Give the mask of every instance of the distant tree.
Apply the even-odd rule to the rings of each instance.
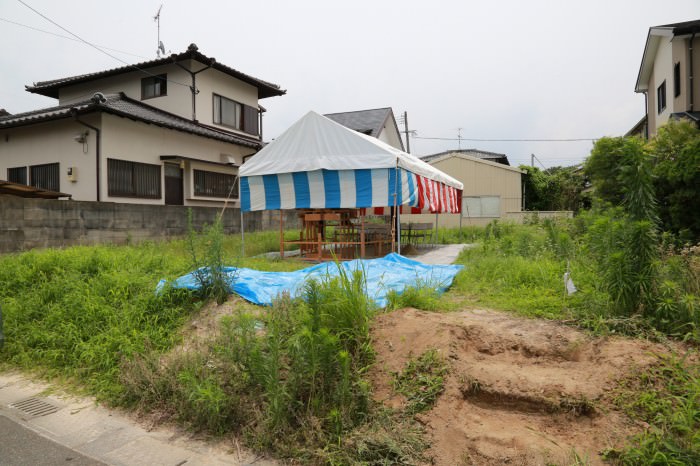
[[[567,167],[552,167],[543,171],[535,167],[522,165],[518,167],[525,172],[524,182],[525,188],[525,210],[532,211],[545,211],[568,210],[578,211],[582,207],[587,205],[585,197],[582,193],[585,187],[585,176],[580,167],[575,166]]]
[[[645,143],[642,139],[634,137],[603,137],[596,142],[589,156],[584,164],[584,171],[590,180],[595,193],[595,197],[616,206],[623,205],[625,196],[624,189],[625,184],[621,182],[625,167],[629,167],[633,160],[638,159],[641,155],[646,153]]]
[[[525,210],[532,211],[545,211],[549,210],[549,200],[551,197],[550,177],[536,167],[522,165],[518,167],[525,172],[523,181],[524,185],[524,200]]]

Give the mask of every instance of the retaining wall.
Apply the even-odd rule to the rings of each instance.
[[[184,236],[187,231],[187,211],[192,210],[193,225],[198,229],[203,225],[213,223],[221,208],[213,207],[194,207],[60,200],[29,199],[8,195],[0,195],[0,254],[35,248],[60,247],[75,245],[109,243],[122,244],[147,240],[161,240]],[[244,213],[244,232],[279,230],[279,210]],[[222,218],[224,231],[228,234],[239,233],[241,228],[241,217],[239,208],[227,208]],[[294,210],[283,210],[285,227],[292,228],[299,226],[299,221]]]

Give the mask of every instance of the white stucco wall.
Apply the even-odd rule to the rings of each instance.
[[[673,113],[673,73],[672,50],[672,44],[669,38],[662,37],[657,51],[652,74],[652,79],[654,87],[649,89],[649,93],[654,95],[654,106],[649,110],[655,114],[655,129],[667,122],[671,113]],[[666,108],[660,113],[658,113],[657,96],[657,89],[665,79],[666,85]]]
[[[398,128],[391,118],[383,128],[378,137],[378,139],[400,150],[404,150]]]
[[[142,100],[146,104],[188,119],[193,119],[191,87],[192,81],[191,75],[177,65],[172,64],[148,69],[148,74],[136,71],[62,88],[59,95],[59,104],[64,105],[86,100],[93,96],[97,91],[106,94],[123,92],[132,99],[141,101],[141,81],[145,76],[167,74],[167,95]],[[196,75],[195,84],[199,92],[195,95],[195,116],[200,123],[215,126],[213,122],[213,93],[258,109],[258,91],[256,87],[241,81],[215,69],[208,69]],[[180,63],[196,73],[207,66],[192,59]],[[237,132],[231,128],[219,126],[228,131]]]
[[[141,102],[141,80],[149,75],[138,71],[134,71],[116,76],[100,79],[86,83],[69,86],[61,89],[59,95],[59,105],[69,104],[88,99],[98,92],[109,94],[124,92],[128,97]],[[145,104],[152,106],[188,119],[192,117],[191,92],[189,88],[191,81],[190,75],[174,64],[149,69],[148,73],[154,75],[166,74],[168,79],[167,88],[167,95],[143,100]]]
[[[198,95],[197,106],[197,118],[201,123],[219,127],[228,131],[236,131],[228,127],[213,124],[213,94],[217,94],[221,96],[258,109],[258,91],[256,87],[235,79],[228,75],[217,70],[211,69],[197,75],[197,86],[200,92]]]
[[[165,204],[164,178],[161,170],[162,199],[121,198],[108,196],[107,175],[107,158],[162,165],[160,155],[173,155],[219,163],[229,161],[241,166],[243,156],[251,154],[256,150],[224,142],[160,127],[116,116],[104,114],[81,117],[88,123],[102,129],[100,167],[100,200],[104,201],[149,204]],[[96,133],[69,118],[30,126],[0,131],[0,179],[7,179],[7,168],[59,162],[60,175],[60,191],[72,195],[75,200],[97,201],[96,162]],[[183,165],[184,171],[184,196],[186,205],[220,205],[223,199],[194,196],[191,180],[193,168],[224,173],[237,174],[237,168],[227,166],[185,161]],[[77,181],[68,181],[67,167],[77,167]],[[89,132],[85,144],[76,142],[73,137],[85,132]]]
[[[105,115],[103,119],[103,149],[102,178],[107,180],[107,158],[155,164],[161,164],[160,155],[174,155],[218,163],[230,159],[238,165],[242,165],[242,157],[254,153],[255,150],[207,138],[188,134],[111,115]],[[193,162],[185,161],[184,168],[185,204],[196,205],[187,201],[188,199],[206,201],[207,198],[195,198],[191,181]],[[117,202],[123,202],[155,204],[164,204],[164,198],[159,200],[107,197],[107,186],[105,181],[102,187],[102,199]],[[211,171],[220,171],[224,173],[237,173],[236,169],[218,165],[196,164],[198,168]],[[222,202],[218,199],[210,199],[216,202]]]
[[[72,194],[74,200],[96,200],[96,161],[95,154],[96,140],[94,131],[89,131],[85,143],[75,142],[74,137],[87,131],[87,128],[72,120],[68,119],[59,121],[44,123],[28,127],[0,130],[0,179],[7,179],[7,168],[36,165],[59,162],[60,184],[60,191],[65,193]],[[68,178],[67,171],[68,167],[77,167],[77,180],[72,182]],[[87,122],[92,124],[96,123],[96,119],[84,118]]]

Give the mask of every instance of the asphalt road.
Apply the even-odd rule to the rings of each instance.
[[[15,422],[0,413],[0,466],[106,466],[101,462],[97,461],[58,444]]]

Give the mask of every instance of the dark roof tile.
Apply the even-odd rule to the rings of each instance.
[[[95,97],[85,101],[2,117],[0,117],[0,129],[23,126],[46,121],[71,117],[75,114],[84,114],[96,112],[104,112],[171,129],[257,149],[261,148],[262,144],[259,140],[221,130],[189,120],[129,98],[122,93],[103,96],[103,100]]]
[[[367,135],[378,137],[382,129],[385,125],[389,117],[393,115],[391,108],[381,108],[377,109],[366,110],[326,114],[324,116],[346,127]]]
[[[286,90],[282,90],[279,85],[267,82],[243,73],[218,62],[213,58],[208,57],[199,52],[196,44],[191,44],[185,52],[157,59],[98,72],[34,83],[34,86],[26,86],[26,91],[58,99],[59,88],[69,85],[77,84],[129,72],[147,69],[185,60],[192,59],[207,65],[211,64],[213,68],[258,88],[258,98],[264,98],[286,94]]]

